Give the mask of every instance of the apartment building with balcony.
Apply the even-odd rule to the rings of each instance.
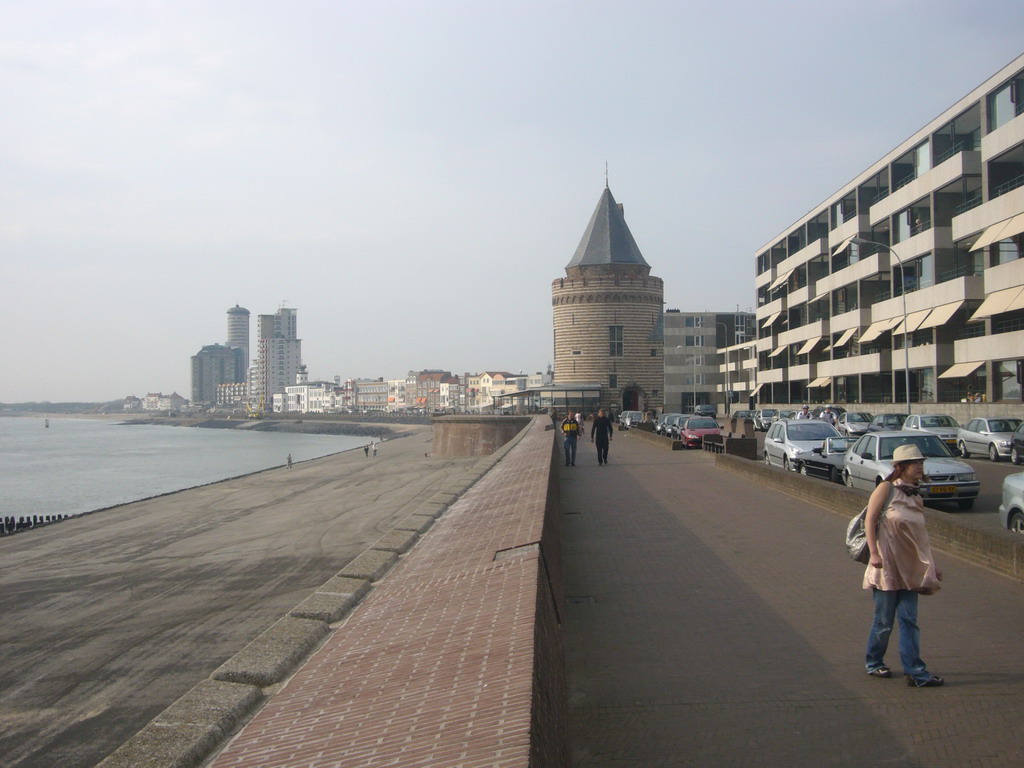
[[[750,345],[755,337],[755,314],[748,312],[684,312],[677,309],[667,309],[664,315],[664,385],[664,412],[692,412],[697,404],[714,404],[728,413],[727,401],[736,402],[745,401],[745,394],[752,387],[745,373],[751,368],[742,369],[741,353],[737,355],[736,346]]]
[[[970,399],[1021,405],[1024,364],[1024,59],[1021,55],[759,249],[756,255],[756,383],[752,391],[761,403],[864,403],[864,408],[878,410],[907,401],[905,382],[909,377],[909,401],[925,403],[956,403]]]

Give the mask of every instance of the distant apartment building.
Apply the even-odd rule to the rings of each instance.
[[[227,409],[243,409],[248,399],[248,383],[244,381],[239,382],[225,383],[218,386],[216,404],[218,408]]]
[[[465,407],[471,411],[477,411],[490,410],[494,405],[494,397],[505,394],[508,388],[507,382],[515,378],[513,373],[501,371],[486,371],[475,374],[468,374],[464,377],[465,391]]]
[[[123,411],[135,411],[142,410],[143,404],[143,400],[133,395],[129,395],[124,399],[123,406]]]
[[[268,410],[272,405],[274,394],[285,393],[285,388],[294,384],[301,365],[301,340],[297,338],[297,310],[293,308],[281,308],[274,315],[258,315],[258,354],[256,363],[252,370],[251,393],[254,404],[263,403]]]
[[[191,358],[191,397],[194,405],[211,405],[217,402],[218,387],[223,384],[246,381],[246,363],[243,349],[219,344],[203,346],[200,351]]]
[[[355,380],[354,387],[355,408],[359,411],[368,412],[383,412],[387,410],[388,400],[388,383],[381,378],[369,380]]]
[[[756,336],[756,320],[753,312],[685,312],[670,308],[664,315],[664,411],[691,412],[696,405],[709,404],[724,407],[727,402],[737,402],[744,398],[749,386],[745,377],[732,375],[726,364],[726,348],[745,343]]]
[[[387,405],[386,410],[389,412],[400,412],[408,409],[411,405],[407,400],[407,379],[386,380],[387,388]]]
[[[227,310],[228,320],[228,332],[226,345],[240,349],[245,370],[247,371],[250,363],[249,352],[249,336],[250,314],[249,310],[237,305]]]
[[[175,392],[170,395],[165,395],[162,393],[148,393],[142,400],[142,411],[175,411],[180,410],[188,405],[188,400]]]
[[[410,372],[406,382],[415,377],[415,394],[413,398],[413,408],[430,413],[442,411],[450,411],[458,409],[463,399],[462,392],[462,382],[448,370],[425,370],[417,373]]]
[[[950,403],[972,398],[1021,404],[1024,365],[1024,55],[994,75],[767,242],[755,255],[758,332],[755,394],[761,402],[904,403],[908,397],[911,402]]]

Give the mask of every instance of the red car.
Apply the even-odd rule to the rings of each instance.
[[[718,423],[713,419],[705,417],[691,417],[684,422],[680,427],[679,434],[679,439],[684,442],[687,448],[693,447],[698,448],[702,448],[702,440],[705,435],[721,435],[721,430]]]

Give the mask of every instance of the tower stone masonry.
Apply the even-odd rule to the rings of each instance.
[[[650,274],[651,268],[644,259],[625,221],[622,209],[606,186],[573,258],[565,268],[566,276],[552,282],[552,299],[554,322],[554,384],[597,384],[601,386],[600,405],[613,411],[659,409],[663,406],[663,280]]]

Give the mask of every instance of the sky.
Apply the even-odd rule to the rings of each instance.
[[[687,311],[753,310],[755,251],[1021,53],[1024,6],[1019,0],[812,0],[795,2],[478,0],[289,2],[161,0],[0,0],[0,402],[110,400],[157,391],[190,395],[190,359],[202,346],[226,341],[226,309],[240,303],[255,316],[294,306],[310,379],[399,377],[418,369],[542,371],[552,362],[551,281],[563,275],[607,181],[653,274],[664,279],[666,306]]]

